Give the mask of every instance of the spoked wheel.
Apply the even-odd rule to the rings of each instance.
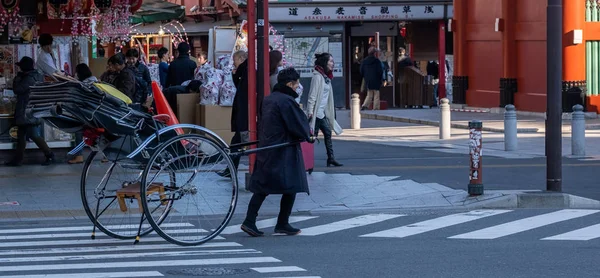
[[[110,237],[121,239],[134,239],[138,234],[142,236],[150,233],[153,229],[145,220],[142,205],[138,199],[140,190],[141,178],[145,165],[131,160],[107,160],[101,153],[94,151],[89,156],[84,165],[81,181],[81,196],[84,208],[89,218],[96,227]],[[96,238],[94,233],[91,238]]]
[[[142,195],[149,196],[142,203],[149,222],[158,234],[170,242],[179,245],[197,245],[202,244],[214,238],[226,227],[234,213],[236,205],[238,192],[236,172],[229,154],[213,140],[198,134],[185,134],[171,138],[159,146],[150,159],[142,176]],[[232,173],[231,178],[222,178],[216,173],[223,170],[227,170]],[[151,212],[171,210],[166,216],[158,218]],[[174,186],[164,186],[171,178],[173,172],[177,181]],[[175,226],[182,227],[177,229],[171,227]],[[172,206],[164,205],[172,202]]]

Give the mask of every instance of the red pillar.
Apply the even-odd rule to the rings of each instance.
[[[573,44],[573,30],[583,30],[585,22],[585,1],[564,0],[563,5],[563,81],[580,81],[586,79],[585,63],[586,61],[586,53],[585,42],[577,45]]]
[[[268,14],[269,6],[269,0],[264,0],[263,5],[264,29],[264,36],[265,34],[264,40],[263,49],[258,51],[263,51],[264,55],[264,76],[263,81],[265,85],[264,96],[268,96],[270,93],[270,74],[269,76],[270,68],[270,62],[269,57],[270,48],[269,50],[270,40],[269,42],[270,35],[269,12]]]
[[[438,95],[440,100],[446,97],[446,82],[445,78],[446,74],[446,65],[445,54],[446,50],[445,46],[446,42],[445,38],[446,34],[446,28],[444,20],[439,20],[439,48],[438,52],[439,56],[438,58],[439,62],[439,76]]]
[[[248,111],[249,129],[250,141],[256,141],[257,137],[256,131],[257,127],[256,119],[257,115],[256,106],[257,95],[256,90],[256,28],[255,1],[247,1],[247,11],[248,37],[247,41],[248,47]],[[249,156],[249,173],[253,172],[255,160],[255,155],[253,154]]]

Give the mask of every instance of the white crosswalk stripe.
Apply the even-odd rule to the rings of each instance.
[[[400,227],[382,231],[364,235],[360,237],[384,237],[401,238],[423,233],[447,227],[472,221],[479,219],[496,215],[508,212],[511,210],[480,210],[478,211],[473,211],[445,216],[408,225]]]
[[[325,234],[344,230],[376,223],[399,217],[404,216],[400,214],[399,215],[385,214],[369,214],[348,219],[327,224],[316,226],[303,229],[300,235],[305,236],[313,236]]]
[[[270,219],[260,220],[256,222],[256,225],[258,229],[270,228],[275,226],[277,222],[277,218],[268,218]],[[241,224],[236,224],[238,225],[231,225],[224,229],[221,233],[223,235],[229,235],[239,233],[243,231],[240,228]],[[317,216],[291,216],[289,219],[289,223],[296,223],[312,219],[317,218]]]
[[[471,232],[450,237],[452,239],[494,239],[538,228],[543,226],[593,214],[598,212],[598,210],[584,210],[566,209],[558,211],[526,218],[502,224]]]
[[[600,224],[594,225],[579,229],[569,232],[549,237],[544,238],[541,240],[578,240],[585,241],[600,238]]]
[[[239,243],[228,241],[220,235],[217,240],[197,246],[181,246],[170,244],[154,233],[141,238],[140,244],[132,245],[133,240],[121,240],[108,238],[103,234],[97,233],[98,239],[90,240],[90,226],[67,225],[58,227],[48,227],[41,223],[39,227],[0,229],[0,278],[65,278],[86,277],[97,278],[106,277],[110,278],[131,277],[159,277],[168,276],[169,269],[179,267],[224,266],[239,265],[238,268],[245,268],[256,273],[284,275],[288,273],[306,272],[308,270],[292,265],[282,265],[282,261],[254,249],[244,247]],[[185,233],[196,233],[201,229],[195,229],[193,224],[186,223],[175,223],[167,225],[169,230]],[[137,227],[119,226],[112,229],[136,229]],[[80,239],[85,236],[89,239]]]

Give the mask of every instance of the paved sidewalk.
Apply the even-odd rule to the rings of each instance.
[[[433,108],[431,109],[426,108],[422,109],[406,109],[376,110],[361,111],[362,119],[380,120],[418,124],[433,126],[439,126],[439,122],[441,117],[439,108]],[[468,122],[472,120],[482,120],[484,131],[500,132],[504,132],[504,117],[503,113],[492,113],[461,112],[451,111],[451,118],[452,128],[468,129]],[[543,117],[528,115],[517,115],[517,127],[519,133],[534,133],[539,132],[543,133],[545,130],[545,122]],[[600,119],[586,119],[586,123],[587,129],[600,129]],[[563,132],[570,132],[571,121],[568,119],[563,119]]]

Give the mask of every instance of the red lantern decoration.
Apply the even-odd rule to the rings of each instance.
[[[140,9],[143,3],[143,0],[130,0],[130,11],[132,14],[136,12],[136,11]]]
[[[72,2],[74,1],[68,0],[47,0],[48,17],[52,19],[57,19],[64,18],[73,14],[73,9]]]
[[[402,37],[406,37],[406,28],[404,27],[403,26],[400,30],[400,34]]]

